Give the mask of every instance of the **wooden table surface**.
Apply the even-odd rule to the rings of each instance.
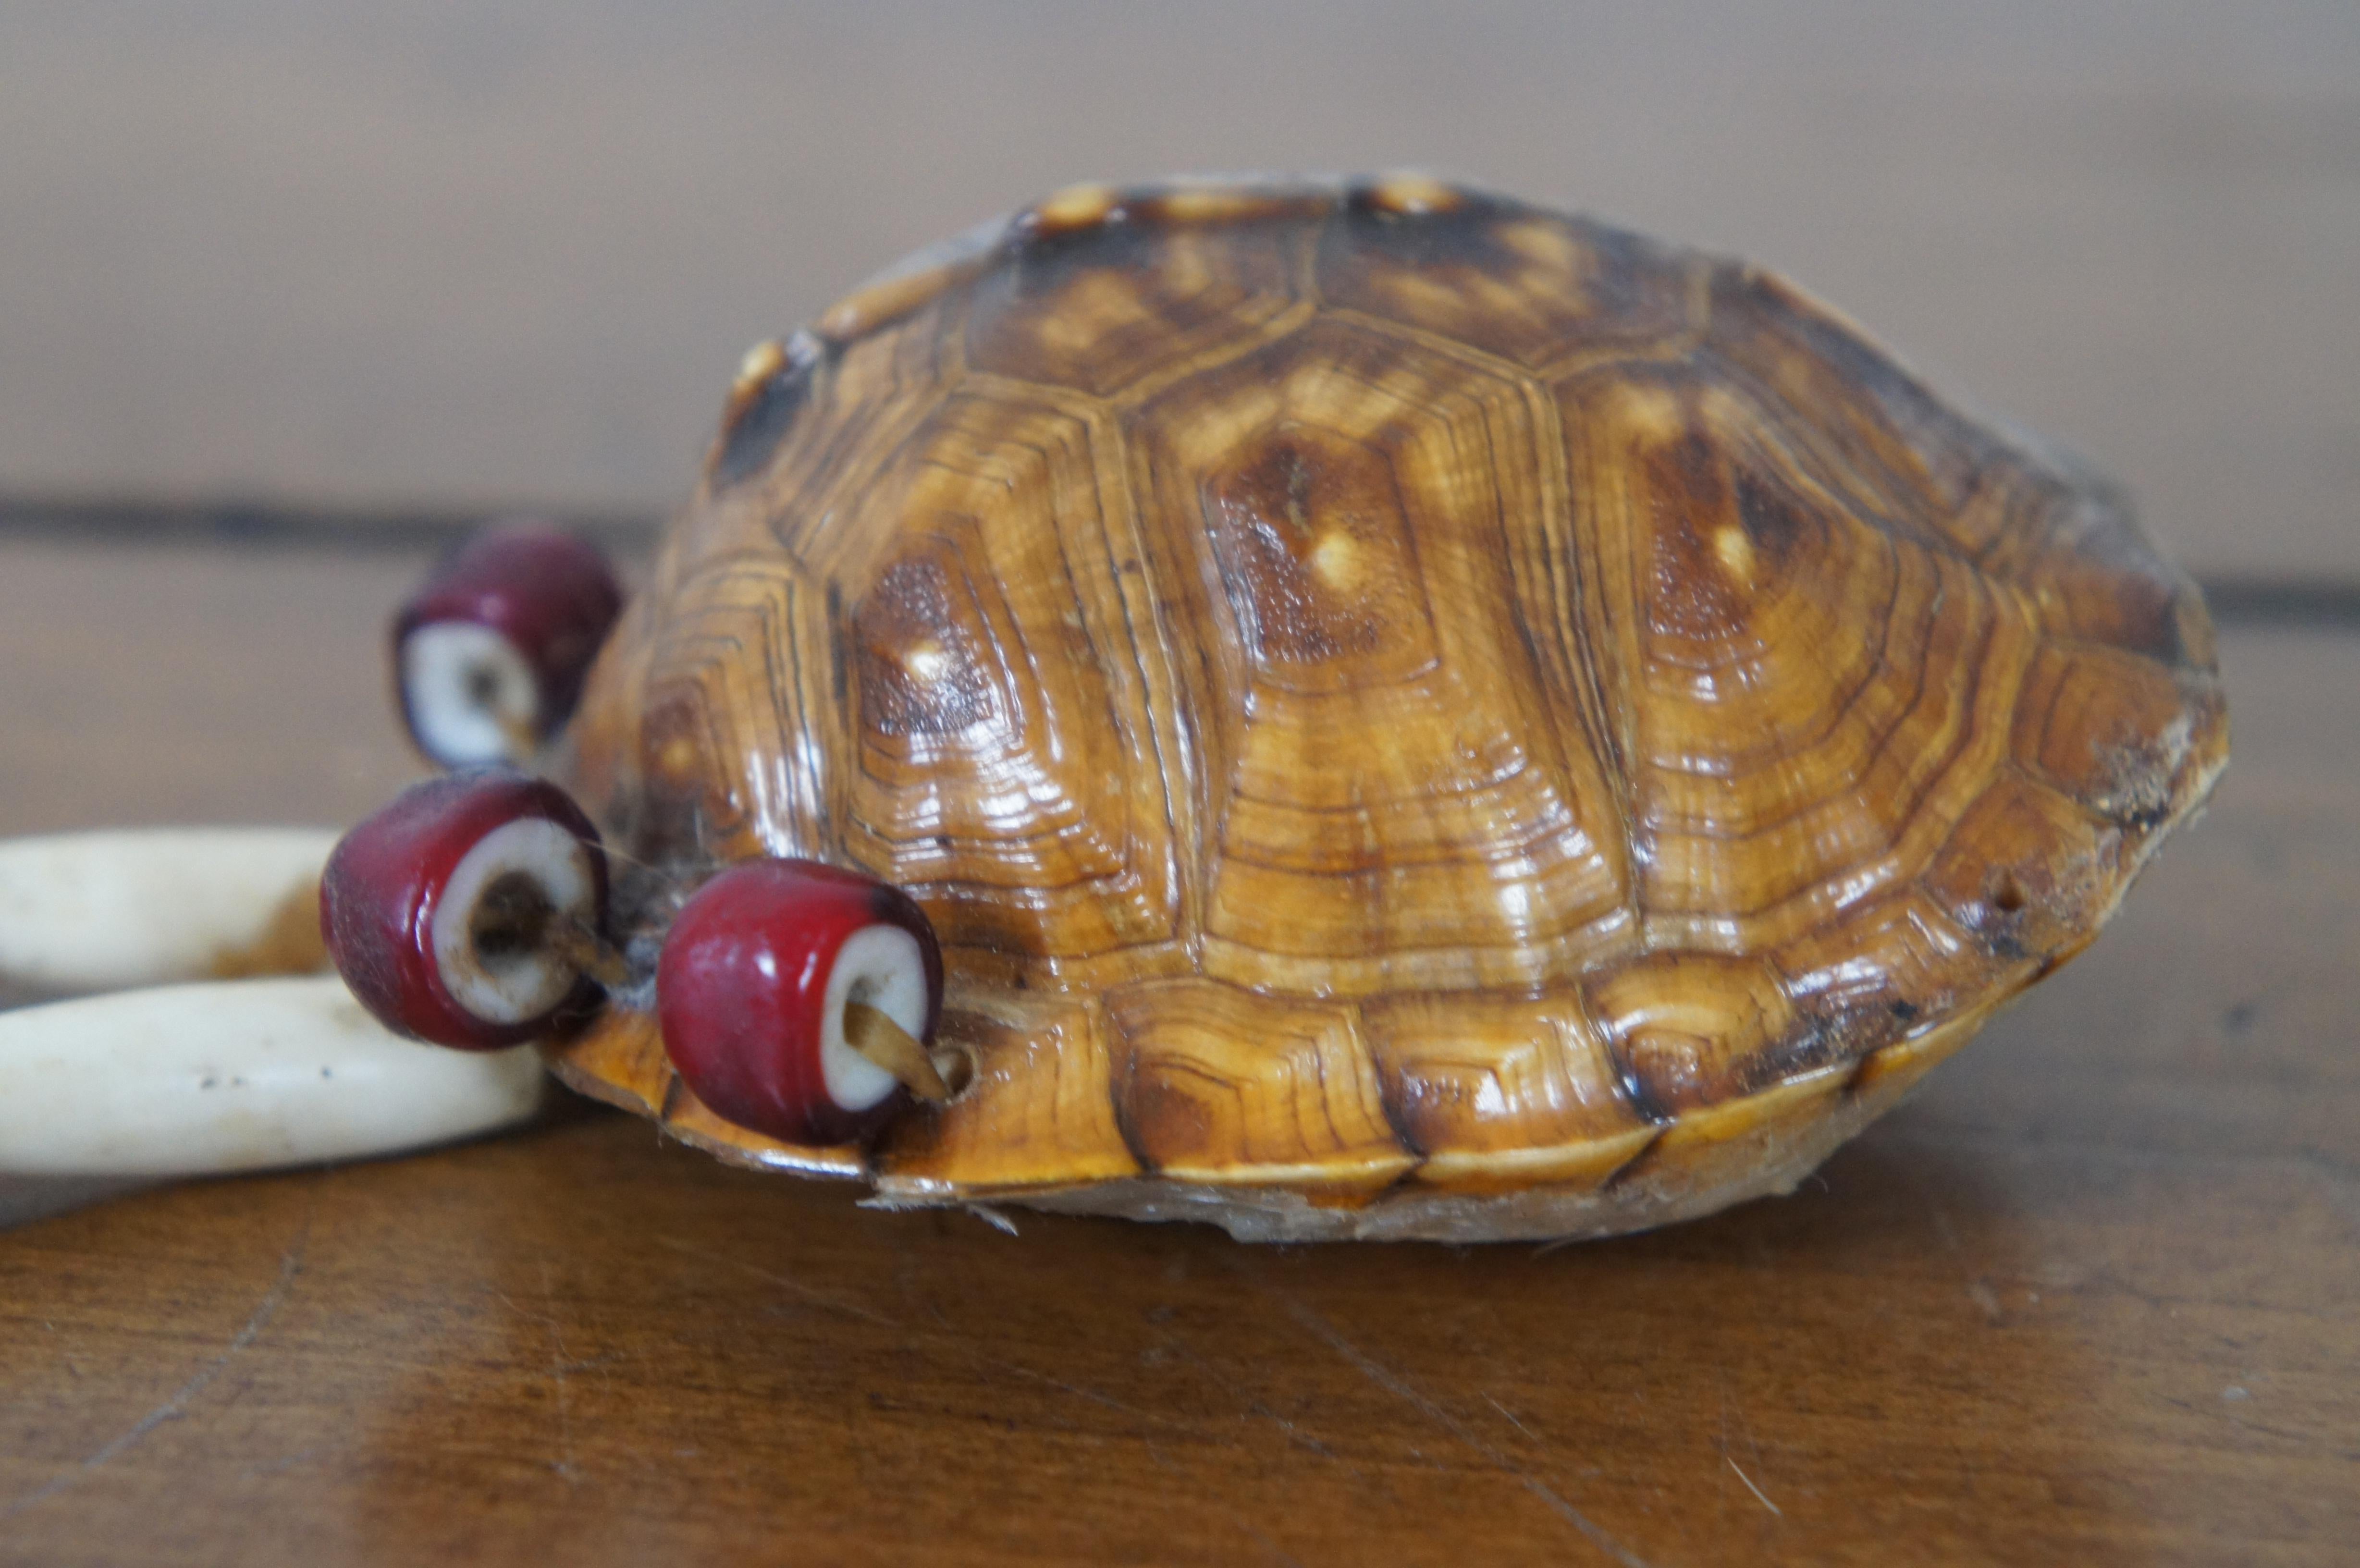
[[[1013,1238],[970,1216],[867,1213],[845,1189],[729,1171],[615,1113],[574,1106],[527,1134],[401,1160],[155,1190],[0,1231],[0,1563],[857,1562],[2352,1563],[2360,1517],[2360,626],[2245,624],[2225,635],[2237,759],[2209,818],[2167,848],[2108,934],[1796,1193],[1662,1233],[1590,1246],[1244,1247],[1207,1228],[1020,1215]],[[0,833],[135,822],[349,820],[410,772],[383,701],[378,625],[418,559],[329,549],[97,548],[0,538]]]

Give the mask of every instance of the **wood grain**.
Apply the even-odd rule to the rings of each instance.
[[[2166,850],[2109,933],[1797,1192],[1666,1232],[1575,1248],[1240,1247],[1207,1228],[1032,1216],[1013,1239],[968,1216],[866,1213],[846,1187],[729,1170],[625,1116],[589,1110],[518,1138],[401,1161],[161,1190],[0,1234],[0,1563],[508,1562],[1372,1563],[2344,1563],[2360,1531],[2360,1079],[2354,1068],[2360,933],[2360,639],[2240,629],[2223,639],[2240,756],[2208,819]],[[350,815],[408,773],[379,686],[377,618],[400,591],[401,563],[303,554],[92,553],[14,544],[0,551],[2,833],[137,821]]]

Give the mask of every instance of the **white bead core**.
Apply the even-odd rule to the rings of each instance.
[[[547,949],[487,953],[479,948],[474,922],[478,904],[494,883],[511,874],[530,879],[557,917],[591,928],[596,920],[595,878],[590,849],[563,827],[544,818],[528,817],[505,823],[485,835],[460,859],[440,898],[431,924],[434,954],[443,985],[459,1007],[488,1024],[504,1025],[526,1022],[545,1014],[563,1001],[577,982],[579,971]]]
[[[823,1013],[822,1065],[825,1085],[831,1099],[845,1112],[858,1112],[874,1106],[894,1091],[898,1082],[889,1071],[852,1049],[844,1036],[843,1017],[847,1004],[858,1001],[878,1009],[913,1037],[922,1037],[930,1001],[923,953],[916,937],[900,926],[879,922],[855,931],[840,947],[826,986]]]
[[[399,680],[419,746],[437,761],[452,768],[526,759],[515,737],[533,731],[541,718],[541,685],[529,661],[508,638],[486,626],[453,620],[419,626],[403,640],[399,652]]]

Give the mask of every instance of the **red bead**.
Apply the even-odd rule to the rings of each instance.
[[[563,725],[577,703],[585,676],[621,609],[622,591],[602,553],[583,539],[548,525],[520,521],[481,530],[440,563],[396,617],[392,636],[398,695],[411,738],[430,758],[449,768],[524,759]]]
[[[906,1102],[890,1075],[844,1044],[842,1012],[847,1001],[867,1001],[923,1042],[931,1040],[942,1011],[943,971],[938,944],[923,911],[901,889],[823,863],[789,858],[741,861],[714,877],[683,906],[665,941],[658,968],[658,1009],[667,1051],[690,1089],[715,1113],[735,1124],[789,1142],[823,1145],[855,1141],[874,1131]]]
[[[321,926],[333,960],[356,998],[387,1027],[407,1036],[462,1049],[497,1049],[539,1037],[560,1013],[586,1001],[590,988],[552,921],[579,922],[594,932],[604,925],[608,890],[605,856],[596,828],[563,791],[548,782],[508,768],[442,775],[414,785],[347,834],[333,850],[322,878]]]

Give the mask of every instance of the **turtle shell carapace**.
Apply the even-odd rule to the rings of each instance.
[[[933,918],[950,975],[943,1038],[972,1057],[973,1082],[947,1106],[914,1109],[867,1148],[795,1149],[727,1125],[688,1094],[667,1064],[646,986],[621,992],[589,1032],[552,1050],[560,1074],[732,1160],[869,1178],[888,1203],[1000,1202],[1223,1223],[1244,1237],[1572,1236],[1641,1228],[1790,1186],[2007,999],[2090,942],[2163,833],[2202,802],[2227,756],[2208,617],[2105,483],[2049,451],[1959,415],[1845,321],[1772,276],[1600,224],[1418,178],[1346,183],[1211,182],[1074,191],[902,267],[747,360],[699,488],[592,675],[563,771],[629,866],[617,890],[642,971],[677,901],[716,865],[760,854],[828,859],[905,887]]]

